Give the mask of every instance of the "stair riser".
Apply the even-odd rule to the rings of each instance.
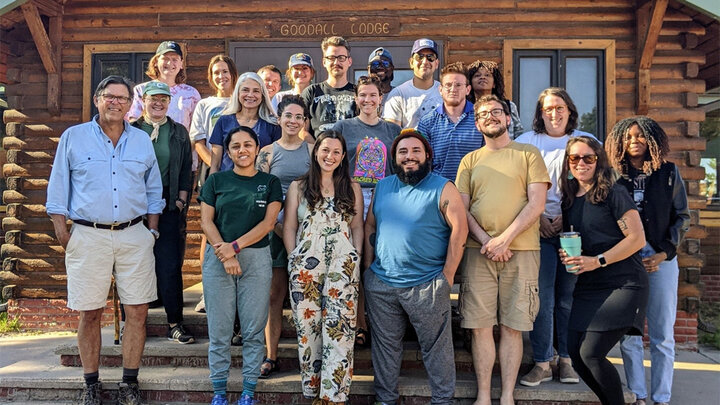
[[[141,367],[160,366],[189,367],[204,368],[208,367],[207,357],[188,356],[184,357],[143,356],[141,363]],[[122,367],[122,358],[118,356],[101,355],[100,361],[100,365],[104,367]],[[82,365],[79,355],[60,355],[60,361],[61,365],[71,367],[81,367]],[[284,358],[280,358],[277,363],[281,370],[286,370],[299,369],[298,359]],[[407,360],[402,362],[401,370],[422,370],[425,368],[422,360]],[[356,371],[363,371],[372,370],[372,364],[370,360],[364,359],[356,359],[354,362],[354,367]],[[463,362],[456,362],[456,370],[459,372],[472,372],[473,368],[471,363]],[[231,364],[231,368],[242,368],[242,357],[232,357]],[[525,365],[527,369],[530,365]]]
[[[23,388],[0,388],[0,402],[38,401],[44,403],[50,403],[58,401],[70,401],[77,400],[82,392],[78,389],[45,389]],[[142,395],[145,401],[152,403],[209,403],[213,396],[211,392],[198,392],[159,390],[157,391],[143,391]],[[258,392],[255,397],[263,404],[288,404],[293,405],[310,404],[311,400],[305,399],[300,393],[268,393]],[[517,405],[601,405],[597,402],[586,402],[557,400],[547,401],[526,401],[518,400]],[[408,396],[401,396],[399,403],[406,405],[425,405],[430,401],[428,397]],[[372,405],[375,399],[373,395],[351,395],[348,402],[354,405]],[[103,403],[115,403],[117,396],[117,391],[103,391]],[[455,400],[455,405],[472,405],[473,399],[459,398]],[[239,393],[229,393],[231,403],[239,398]]]

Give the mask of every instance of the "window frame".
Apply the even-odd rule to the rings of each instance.
[[[83,45],[83,70],[82,113],[81,117],[83,122],[87,122],[91,119],[90,114],[92,103],[92,96],[94,89],[92,89],[93,57],[96,54],[112,54],[135,53],[155,53],[159,44],[157,41],[150,43],[132,43],[110,44],[87,44]],[[182,50],[184,55],[187,55],[187,44],[183,42],[178,42]],[[184,66],[187,66],[187,60],[183,59]],[[133,97],[132,93],[129,97]]]
[[[514,51],[518,50],[599,50],[604,52],[605,61],[604,72],[604,96],[605,104],[604,118],[605,122],[603,127],[606,131],[616,123],[616,78],[615,69],[616,61],[615,57],[616,51],[615,40],[599,39],[516,39],[516,40],[503,40],[503,70],[506,95],[513,95]],[[604,139],[606,134],[594,134],[600,139]]]

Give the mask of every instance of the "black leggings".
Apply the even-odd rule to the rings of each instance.
[[[603,405],[624,405],[622,385],[618,372],[606,357],[608,353],[621,338],[628,332],[630,328],[598,332],[590,331],[581,332],[570,330],[568,338],[568,349],[574,368],[586,383],[598,397]]]

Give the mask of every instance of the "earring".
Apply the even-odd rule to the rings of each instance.
[[[567,177],[568,180],[570,180],[574,179],[574,177],[572,173],[570,172],[568,172]]]

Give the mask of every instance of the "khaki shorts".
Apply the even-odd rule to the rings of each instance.
[[[87,311],[106,307],[112,276],[115,276],[119,296],[121,303],[131,305],[145,304],[157,299],[157,289],[153,249],[155,238],[143,224],[140,223],[121,230],[104,230],[77,224],[73,225],[66,252],[65,260],[67,275],[68,307],[74,310]]]
[[[461,317],[461,327],[471,329],[485,328],[500,324],[519,331],[529,331],[533,329],[533,324],[539,308],[538,277],[540,258],[540,251],[514,251],[511,260],[505,263],[492,261],[480,253],[480,248],[466,248],[460,267],[461,279],[459,306]]]

